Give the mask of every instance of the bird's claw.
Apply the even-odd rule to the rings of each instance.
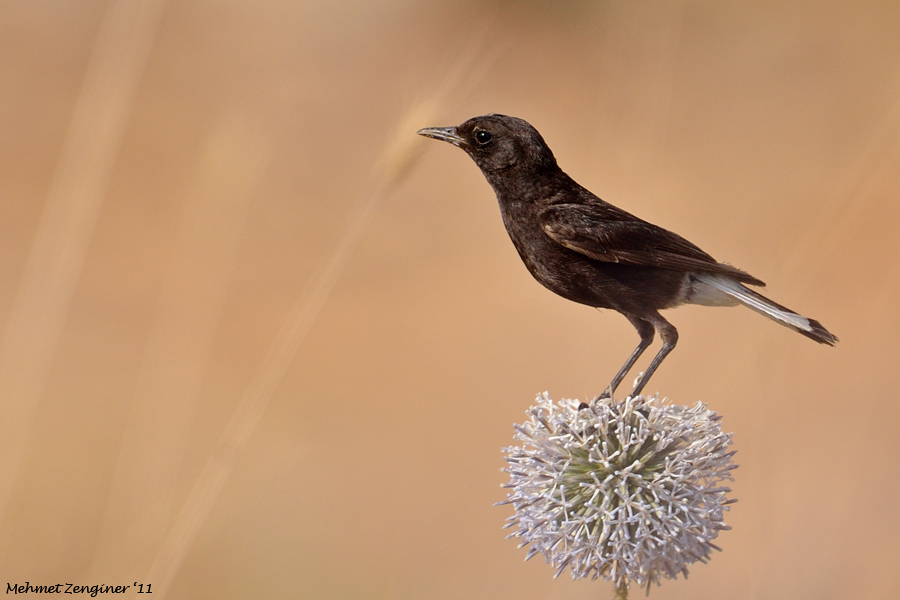
[[[610,388],[606,388],[598,397],[596,397],[594,401],[598,401],[612,398],[612,391]]]

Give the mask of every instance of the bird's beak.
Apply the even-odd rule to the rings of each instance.
[[[461,136],[458,135],[456,127],[434,127],[430,128],[424,128],[417,131],[417,134],[427,137],[448,142],[458,147],[460,147],[464,140]]]

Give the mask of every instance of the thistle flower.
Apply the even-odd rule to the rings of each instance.
[[[516,427],[515,439],[524,445],[504,449],[510,475],[508,499],[500,504],[512,504],[516,513],[507,519],[506,528],[517,528],[509,537],[521,538],[520,548],[530,544],[526,560],[540,553],[556,570],[556,578],[569,568],[574,579],[589,577],[614,581],[620,597],[625,597],[630,583],[643,587],[688,572],[688,564],[707,561],[719,531],[730,529],[723,521],[723,513],[734,500],[725,499],[730,489],[721,485],[737,465],[732,462],[731,435],[721,432],[719,416],[701,403],[689,408],[642,396],[618,401],[598,398],[590,407],[572,399],[554,403],[545,391],[527,412],[529,420]]]

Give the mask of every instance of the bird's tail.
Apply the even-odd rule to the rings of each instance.
[[[695,273],[691,275],[700,283],[714,288],[726,294],[751,309],[822,344],[834,345],[839,339],[825,329],[817,320],[810,319],[772,301],[731,278],[723,275],[708,273]]]

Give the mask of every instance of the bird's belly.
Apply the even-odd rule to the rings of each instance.
[[[544,252],[522,257],[531,274],[545,287],[568,300],[598,308],[614,309],[623,312],[639,314],[648,309],[657,310],[674,307],[684,302],[687,274],[682,272],[654,267],[629,265],[597,261],[570,250],[558,246],[551,252]]]
[[[640,266],[595,260],[555,242],[538,226],[536,216],[528,212],[532,208],[524,203],[510,203],[505,205],[501,202],[503,220],[514,246],[528,269],[537,281],[553,292],[571,301],[594,307],[611,309],[630,314],[640,314],[676,306],[684,302],[686,289],[687,273],[650,266]]]

